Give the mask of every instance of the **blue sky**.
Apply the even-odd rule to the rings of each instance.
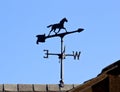
[[[55,56],[50,56],[48,60],[43,58],[44,54],[43,49],[47,49],[51,52],[60,52],[60,38],[47,39],[45,43],[36,45],[37,38],[35,36],[39,34],[49,34],[50,29],[46,27],[50,24],[58,23],[63,17],[67,17],[68,21],[65,26],[68,31],[73,31],[79,28],[84,28],[85,30],[83,32],[69,35],[64,38],[64,44],[66,47],[66,53],[72,53],[72,51],[82,51],[81,55],[80,60],[74,60],[73,57],[67,57],[64,61],[64,81],[66,84],[71,83],[78,84],[97,76],[101,71],[105,67],[110,64],[120,59],[120,45],[119,41],[120,27],[120,10],[119,0],[0,0],[0,40],[1,44],[0,53],[0,61],[1,67],[0,71],[1,75],[0,79],[0,83],[33,83],[46,84],[58,84],[60,79],[59,73],[60,69],[60,64],[58,58]],[[61,32],[65,32],[62,29]]]

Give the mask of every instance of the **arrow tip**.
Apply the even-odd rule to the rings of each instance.
[[[76,31],[81,32],[85,29],[81,28],[80,28]]]

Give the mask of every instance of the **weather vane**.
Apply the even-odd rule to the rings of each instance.
[[[48,35],[47,36],[44,34],[40,35],[36,35],[37,39],[36,44],[40,44],[38,43],[40,42],[44,43],[46,39],[56,37],[60,37],[61,41],[61,52],[59,53],[50,53],[49,50],[44,50],[46,56],[44,56],[44,58],[48,58],[50,56],[48,55],[53,55],[58,56],[58,57],[60,61],[60,85],[59,83],[60,87],[64,87],[63,74],[63,60],[64,60],[66,56],[72,56],[75,58],[73,59],[78,59],[78,61],[81,53],[80,51],[78,52],[76,51],[75,53],[73,50],[72,54],[66,54],[65,51],[65,47],[63,43],[64,42],[63,39],[65,35],[66,37],[66,35],[78,32],[78,33],[83,31],[84,29],[83,28],[79,28],[79,29],[74,31],[68,32],[64,26],[64,23],[69,21],[65,18],[64,18],[58,23],[49,25],[48,27],[47,25],[48,28],[51,27],[51,29]],[[63,33],[59,33],[61,29],[64,29],[66,31]],[[51,35],[52,30],[54,32],[55,33]],[[56,29],[58,29],[57,33],[56,30]]]

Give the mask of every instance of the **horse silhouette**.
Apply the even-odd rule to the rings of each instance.
[[[58,23],[49,25],[48,27],[47,25],[47,28],[51,27],[51,29],[48,35],[50,35],[50,34],[52,31],[56,34],[60,32],[61,29],[65,29],[66,33],[67,32],[66,28],[64,26],[64,22],[68,22],[69,21],[65,18],[64,18]],[[57,29],[59,29],[57,33],[55,30]]]

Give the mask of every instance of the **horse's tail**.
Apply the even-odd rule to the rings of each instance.
[[[46,27],[48,28],[52,26],[53,25],[49,25],[49,26]]]

